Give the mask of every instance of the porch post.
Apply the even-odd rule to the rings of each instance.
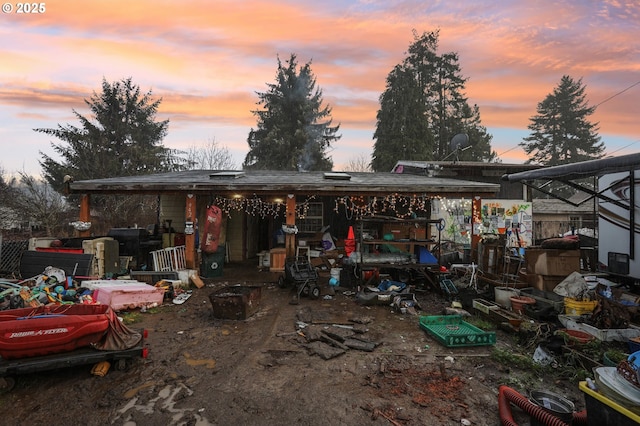
[[[90,213],[90,194],[84,194],[81,196],[80,203],[79,220],[82,222],[91,222]],[[89,237],[91,232],[89,227],[89,229],[83,231],[79,231],[79,237]]]
[[[187,194],[186,198],[185,219],[185,255],[186,267],[189,269],[196,269],[196,247],[195,243],[196,239],[194,224],[196,220],[196,196],[193,194]]]
[[[296,207],[296,200],[294,194],[288,194],[286,204],[286,225],[293,227],[295,224],[296,219],[295,215]],[[285,233],[285,243],[286,257],[291,257],[295,255],[296,238],[295,234],[289,233]]]

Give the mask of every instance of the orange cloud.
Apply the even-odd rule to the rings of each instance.
[[[0,36],[13,42],[0,48],[0,108],[11,108],[11,116],[36,119],[47,111],[71,117],[72,108],[85,108],[84,102],[100,85],[103,77],[110,81],[128,77],[162,101],[159,114],[172,120],[169,131],[240,126],[242,136],[255,124],[256,91],[265,91],[275,78],[277,54],[283,61],[296,52],[300,64],[310,61],[325,100],[333,109],[334,124],[341,123],[345,138],[339,143],[370,151],[380,97],[389,71],[404,59],[414,28],[419,32],[440,29],[440,52],[457,51],[463,76],[469,78],[466,88],[470,103],[479,105],[483,126],[525,130],[539,103],[551,92],[564,74],[584,79],[589,103],[594,106],[638,80],[640,60],[636,46],[639,34],[640,8],[635,2],[522,2],[506,5],[489,1],[431,2],[409,0],[401,2],[331,2],[320,6],[304,1],[272,1],[188,0],[184,2],[76,0],[47,3],[46,14],[5,17]],[[600,123],[601,132],[638,137],[636,97],[640,86],[599,105],[593,118]]]

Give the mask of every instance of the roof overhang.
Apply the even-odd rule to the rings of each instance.
[[[326,172],[301,172],[250,170],[243,171],[242,177],[237,173],[203,170],[193,170],[159,174],[78,181],[70,183],[70,192],[78,194],[122,194],[131,193],[155,195],[169,193],[214,194],[223,196],[232,194],[259,195],[306,194],[339,196],[401,194],[439,196],[451,198],[461,198],[477,196],[493,199],[500,189],[500,184],[467,181],[434,177],[388,173],[345,172],[333,173],[327,176]]]
[[[640,153],[629,154],[629,155],[586,161],[564,165],[553,166],[549,167],[542,167],[538,169],[503,175],[501,180],[509,182],[520,182],[541,192],[576,206],[581,204],[594,198],[603,198],[602,191],[598,191],[594,188],[575,181],[580,179],[600,177],[607,174],[619,172],[631,172],[640,169]],[[576,189],[589,194],[589,197],[579,203],[575,203],[545,190],[544,187],[550,181],[557,181],[562,182]],[[545,181],[542,183],[536,183],[541,180]]]
[[[538,179],[555,180],[571,180],[602,175],[616,172],[640,169],[640,152],[623,156],[606,158],[550,167],[543,167],[538,169],[503,175],[502,180],[510,182],[530,181]]]

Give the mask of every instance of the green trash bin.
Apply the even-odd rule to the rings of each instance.
[[[223,270],[226,252],[224,245],[220,245],[215,253],[202,253],[201,271],[201,275],[206,278],[212,278],[219,277],[223,276]]]

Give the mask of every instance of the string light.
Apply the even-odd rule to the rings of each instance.
[[[283,216],[286,211],[286,204],[280,200],[276,200],[272,202],[266,201],[255,194],[251,197],[247,198],[240,196],[235,196],[232,198],[226,198],[218,196],[213,198],[214,204],[220,208],[229,218],[233,212],[242,212],[249,215],[262,218],[271,217],[275,218]],[[302,219],[306,218],[309,208],[309,203],[315,199],[315,196],[311,196],[302,202],[296,204],[296,216]]]
[[[336,198],[335,202],[334,213],[344,212],[347,218],[355,217],[359,218],[377,215],[383,215],[396,217],[404,219],[416,217],[418,213],[430,213],[431,204],[430,206],[431,197],[415,194],[411,196],[400,195],[396,193],[385,196],[346,196]]]

